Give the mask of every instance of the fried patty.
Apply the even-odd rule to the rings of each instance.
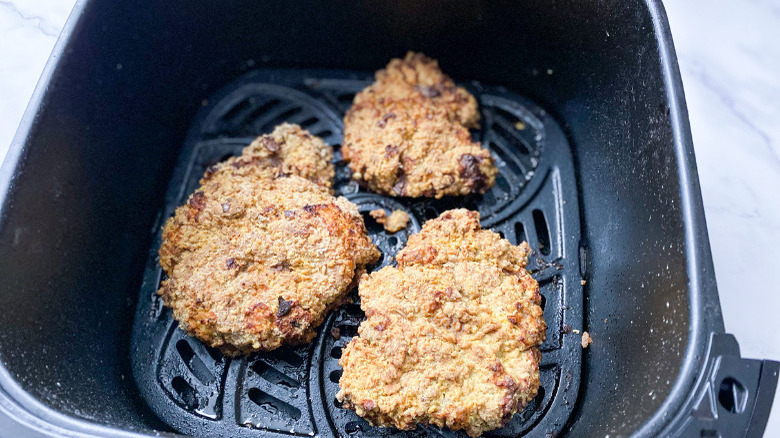
[[[323,140],[294,124],[283,123],[275,128],[271,134],[259,136],[247,147],[243,150],[241,155],[230,158],[207,169],[201,184],[218,174],[228,174],[236,177],[261,178],[295,175],[302,177],[327,188],[332,189],[335,172],[332,162],[333,156],[333,148],[325,144]]]
[[[365,104],[376,106],[388,101],[408,99],[419,101],[427,101],[446,110],[448,120],[456,121],[468,128],[476,128],[480,119],[476,99],[466,89],[456,86],[453,80],[442,72],[436,60],[428,57],[421,53],[416,53],[409,51],[404,59],[396,58],[391,60],[385,68],[376,72],[374,83],[356,95],[353,103],[360,106]]]
[[[158,292],[183,330],[229,355],[246,354],[259,350],[272,350],[286,343],[296,344],[310,341],[329,310],[340,303],[352,284],[380,254],[367,235],[363,219],[356,206],[344,198],[331,196],[333,168],[329,161],[333,153],[323,142],[296,126],[284,124],[269,135],[259,137],[242,154],[210,168],[201,180],[201,185],[165,224],[159,253],[161,265],[167,275]]]
[[[514,246],[494,232],[480,229],[478,212],[460,209],[449,211],[426,223],[419,234],[411,236],[407,246],[397,256],[398,266],[384,268],[361,279],[359,291],[366,318],[358,330],[359,335],[348,344],[340,360],[343,371],[337,399],[375,425],[410,430],[420,423],[461,430],[473,437],[504,425],[536,395],[539,387],[539,346],[545,338],[546,325],[544,321],[538,284],[524,269],[530,249],[526,243]]]
[[[436,61],[419,54],[409,52],[405,59],[393,59],[385,69],[378,72],[374,83],[356,95],[352,106],[345,116],[343,155],[353,173],[353,178],[378,193],[394,196],[423,197],[440,197],[484,193],[494,184],[497,171],[489,151],[473,141],[467,127],[475,127],[479,119],[475,98],[464,89],[454,85],[453,81],[441,72]]]

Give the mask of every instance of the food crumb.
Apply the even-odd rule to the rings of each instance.
[[[587,348],[593,341],[587,331],[584,331],[582,335],[582,340],[581,342],[582,348]]]
[[[581,285],[584,285],[582,286],[586,285],[586,280],[584,279],[581,280]]]
[[[391,214],[388,217],[384,209],[377,209],[369,212],[370,215],[375,219],[377,223],[382,224],[385,230],[391,233],[394,233],[406,228],[410,219],[408,214],[401,210],[393,210]]]
[[[580,330],[578,329],[573,329],[572,332],[576,334],[580,334]]]
[[[330,332],[333,339],[338,340],[340,339],[340,329],[337,327],[333,327]]]
[[[563,330],[562,330],[564,334],[570,334],[572,330],[572,329],[571,325],[567,324],[564,324],[563,326]]]
[[[525,123],[521,121],[517,121],[514,125],[515,129],[520,130],[524,130],[526,127]]]

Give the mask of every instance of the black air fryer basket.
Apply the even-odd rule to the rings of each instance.
[[[480,211],[483,224],[516,243],[526,240],[534,250],[529,266],[540,285],[548,329],[542,357],[540,394],[504,428],[485,434],[492,437],[615,436],[753,437],[763,434],[778,379],[778,362],[742,359],[735,339],[724,331],[679,74],[664,12],[658,1],[426,2],[173,2],[92,0],[79,3],[68,22],[0,172],[0,436],[133,437],[182,434],[207,437],[466,436],[422,425],[410,433],[373,427],[334,400],[340,374],[339,357],[363,317],[359,304],[347,304],[329,315],[312,344],[231,360],[184,334],[156,295],[162,275],[156,256],[162,223],[185,201],[208,166],[237,153],[256,136],[285,121],[298,123],[336,147],[336,189],[364,211],[402,209],[412,216],[408,229],[389,235],[365,213],[368,230],[384,255],[377,268],[394,263],[394,255],[423,222],[450,208],[465,207]],[[356,186],[339,154],[344,114],[355,93],[371,82],[372,72],[412,48],[438,59],[444,70],[477,96],[483,121],[474,136],[490,149],[500,170],[495,187],[483,196],[430,200],[382,197]],[[587,329],[595,342],[583,350],[579,332]]]

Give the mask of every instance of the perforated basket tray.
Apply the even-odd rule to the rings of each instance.
[[[200,436],[242,437],[276,435],[327,436],[456,435],[452,432],[424,426],[410,433],[374,427],[335,401],[341,371],[338,362],[342,349],[356,333],[363,316],[354,290],[354,304],[347,304],[329,315],[312,344],[255,354],[247,358],[229,359],[184,334],[156,294],[163,274],[157,260],[161,226],[197,187],[198,180],[208,166],[236,154],[259,134],[270,132],[280,122],[297,123],[335,147],[336,191],[356,204],[364,214],[369,232],[384,256],[374,269],[393,264],[395,253],[404,246],[409,235],[419,231],[421,223],[450,208],[464,207],[480,211],[483,227],[493,229],[514,243],[528,241],[533,250],[529,266],[541,289],[544,313],[548,328],[542,349],[541,386],[538,396],[504,428],[486,434],[498,437],[517,437],[533,429],[536,434],[557,434],[567,421],[577,399],[581,367],[580,337],[569,330],[583,326],[582,276],[585,251],[580,245],[580,216],[571,151],[560,128],[544,110],[525,99],[500,88],[485,87],[478,83],[465,84],[479,100],[483,126],[473,136],[490,149],[499,171],[495,186],[485,195],[435,200],[385,197],[368,192],[353,181],[338,149],[342,139],[342,117],[356,92],[369,84],[370,75],[331,71],[266,70],[249,73],[206,100],[189,133],[168,190],[165,208],[159,215],[137,307],[131,346],[133,374],[144,398],[161,419],[179,432]],[[365,213],[376,208],[402,209],[412,217],[407,229],[389,235]],[[333,327],[341,329],[339,340],[330,335]]]

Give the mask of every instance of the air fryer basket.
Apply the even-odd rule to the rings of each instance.
[[[179,432],[201,436],[379,436],[407,434],[372,427],[335,403],[339,353],[363,316],[355,303],[330,314],[313,344],[230,360],[183,335],[155,295],[161,276],[155,257],[161,224],[194,188],[205,166],[234,153],[281,121],[299,122],[337,147],[341,139],[341,117],[351,98],[388,59],[413,48],[439,59],[445,70],[478,96],[484,122],[475,135],[494,153],[501,172],[495,188],[484,196],[432,201],[384,198],[356,188],[342,162],[337,160],[337,189],[366,211],[376,208],[408,210],[413,219],[409,229],[390,236],[367,217],[371,234],[386,255],[380,265],[388,265],[409,234],[444,209],[460,206],[481,210],[484,225],[514,241],[527,240],[535,250],[531,266],[542,288],[548,331],[543,354],[541,394],[505,428],[491,436],[760,436],[766,422],[777,382],[777,362],[741,359],[737,343],[723,328],[680,81],[664,13],[657,1],[461,2],[443,7],[436,2],[330,3],[171,2],[90,0],[79,3],[66,28],[0,172],[0,433],[15,436],[146,436]],[[584,351],[570,328],[590,331],[595,342]],[[455,435],[435,428],[420,428],[409,435]],[[335,325],[343,335],[337,340],[329,332]]]
[[[376,268],[393,264],[395,253],[405,245],[408,235],[419,231],[421,223],[448,209],[464,206],[481,211],[482,223],[517,243],[527,240],[535,250],[529,267],[540,284],[548,330],[540,368],[542,384],[538,397],[506,427],[488,435],[514,438],[534,428],[558,435],[575,405],[580,380],[581,354],[580,338],[570,329],[583,327],[580,258],[586,251],[580,247],[579,216],[574,169],[570,149],[560,128],[544,110],[509,92],[475,83],[469,85],[480,102],[483,128],[474,135],[491,150],[499,170],[495,186],[483,196],[434,200],[384,197],[359,188],[336,150],[336,192],[355,202],[365,216],[372,238],[384,255]],[[257,436],[258,430],[270,435],[330,436],[367,435],[398,435],[402,431],[374,428],[351,411],[341,408],[335,398],[341,371],[338,362],[342,349],[355,334],[363,315],[357,303],[344,306],[327,319],[313,345],[285,348],[232,361],[183,334],[156,294],[162,274],[156,254],[160,237],[158,232],[151,249],[137,310],[131,349],[134,376],[142,394],[162,420],[178,430],[192,435]],[[337,147],[342,142],[342,116],[356,92],[370,84],[370,75],[327,71],[272,70],[251,72],[209,98],[194,123],[179,160],[160,220],[165,220],[194,191],[206,168],[246,147],[258,133],[268,132],[283,121],[298,123]],[[413,220],[407,230],[390,235],[366,213],[376,208],[405,210]],[[415,435],[446,434],[440,430],[421,429]],[[331,336],[331,328],[339,328],[339,340]]]

